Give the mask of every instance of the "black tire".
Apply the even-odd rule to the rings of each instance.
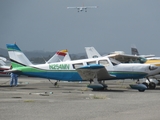
[[[141,84],[144,84],[148,89],[149,87],[148,83],[144,82]]]
[[[149,85],[149,89],[155,89],[156,88],[156,84],[154,82],[150,82]]]
[[[104,87],[100,88],[93,88],[93,91],[102,91],[106,89],[107,88]]]
[[[160,85],[160,80],[156,80],[158,81],[158,85]]]
[[[142,92],[146,91],[144,90],[146,89],[140,89],[137,91]]]

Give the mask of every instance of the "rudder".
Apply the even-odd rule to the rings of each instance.
[[[8,52],[11,63],[13,68],[16,67],[20,67],[25,66],[32,65],[32,64],[29,60],[20,49],[16,44],[6,44],[6,45]]]

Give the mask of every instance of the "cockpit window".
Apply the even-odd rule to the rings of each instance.
[[[111,62],[114,66],[119,64],[122,63],[112,58],[109,58]]]

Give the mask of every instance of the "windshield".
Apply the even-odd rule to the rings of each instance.
[[[109,58],[111,62],[113,65],[117,65],[121,63],[120,61],[119,63],[119,61],[112,58]]]

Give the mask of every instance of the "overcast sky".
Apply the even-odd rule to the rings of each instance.
[[[94,46],[99,52],[105,52],[107,53],[120,50],[126,53],[131,53],[130,51],[131,46],[136,46],[141,54],[154,54],[160,57],[160,0],[0,0],[0,48],[6,48],[6,43],[12,43],[16,42],[22,51],[29,50],[27,51],[38,50],[51,51],[55,51],[63,49],[68,49],[70,53],[80,53],[85,52],[84,47]],[[82,6],[83,4],[87,6],[98,6],[98,9],[88,9],[87,12],[79,12],[75,9],[67,9],[68,6]]]

